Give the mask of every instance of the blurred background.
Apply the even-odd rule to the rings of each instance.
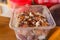
[[[10,15],[9,12],[10,10],[9,10],[9,6],[10,4],[9,4],[9,0],[0,0],[0,40],[16,40],[16,37],[14,31],[9,28],[9,21],[10,21],[10,18],[9,18],[10,16],[9,15]],[[52,1],[50,4],[49,2],[46,3],[46,2],[43,3],[42,1],[41,4],[39,2],[37,3],[37,2],[33,1],[32,3],[33,3],[34,6],[36,3],[37,5],[46,5],[49,9],[56,23],[56,27],[49,32],[48,36],[46,38],[45,40],[55,40],[56,39],[56,40],[60,40],[60,3],[59,2],[53,3]],[[39,1],[37,0],[37,1]],[[52,38],[54,38],[52,39]],[[57,0],[58,1],[58,0]],[[59,1],[60,1],[60,0]],[[34,2],[34,3],[33,2]],[[54,35],[55,35],[55,36]],[[56,38],[57,38],[57,39]]]

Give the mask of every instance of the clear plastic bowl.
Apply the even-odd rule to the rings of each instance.
[[[13,13],[12,14],[12,15],[9,26],[10,26],[10,28],[14,30],[16,34],[17,39],[20,40],[37,40],[40,39],[38,40],[44,39],[45,39],[45,38],[47,35],[50,29],[54,28],[56,25],[54,20],[53,17],[52,17],[50,12],[46,6],[40,5],[32,5],[28,6],[24,6],[19,8],[14,9]],[[30,10],[34,10],[35,9],[39,11],[37,12],[42,12],[45,17],[46,17],[49,24],[49,26],[43,26],[35,28],[36,27],[26,27],[28,28],[17,27],[15,26],[17,22],[16,20],[16,16],[19,15],[19,11],[22,12],[28,9],[30,8]],[[23,9],[23,10],[22,11],[22,9]]]

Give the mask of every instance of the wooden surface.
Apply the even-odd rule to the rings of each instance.
[[[0,17],[0,40],[16,40],[16,38],[15,34],[13,30],[9,28],[9,18]],[[50,36],[52,32],[49,34],[50,35],[46,37],[49,38],[49,36]]]
[[[16,40],[16,37],[14,31],[9,28],[9,18],[0,17],[0,40]]]

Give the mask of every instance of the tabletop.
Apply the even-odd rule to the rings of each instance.
[[[13,30],[9,28],[9,19],[10,18],[0,17],[0,40],[16,40],[16,38],[15,34]]]
[[[0,18],[0,40],[17,40],[17,39],[13,30],[9,28],[9,21],[10,19],[9,18],[1,17]],[[48,37],[49,37],[49,36],[48,35]]]

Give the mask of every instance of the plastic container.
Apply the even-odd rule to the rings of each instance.
[[[11,29],[13,29],[15,31],[17,39],[20,40],[40,40],[45,39],[45,38],[47,35],[50,29],[54,28],[56,25],[52,17],[50,12],[46,6],[38,5],[32,5],[28,6],[25,6],[18,8],[13,11],[13,14],[10,21],[10,25],[9,23]],[[44,16],[45,17],[46,17],[47,22],[48,20],[49,26],[45,26],[33,27],[23,27],[17,26],[19,27],[16,26],[17,22],[17,16],[22,13],[19,12],[29,11],[27,10],[29,9],[31,11],[37,12],[41,12]],[[36,13],[36,15],[37,15],[37,14]],[[21,23],[21,22],[20,21],[20,23]],[[37,25],[38,25],[38,24],[37,23]]]

